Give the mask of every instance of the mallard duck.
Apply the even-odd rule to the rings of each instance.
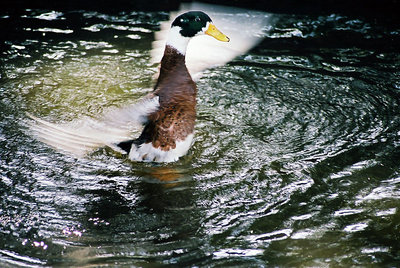
[[[57,149],[78,158],[84,157],[95,149],[102,147],[108,147],[125,154],[129,154],[129,158],[135,161],[148,161],[171,162],[186,154],[193,140],[193,131],[196,114],[196,86],[192,80],[201,76],[203,70],[215,66],[223,65],[238,56],[245,53],[262,40],[262,32],[269,23],[270,15],[262,12],[232,7],[220,6],[201,3],[192,3],[182,5],[177,13],[173,12],[169,16],[174,19],[161,23],[160,31],[156,32],[151,53],[151,63],[157,63],[162,62],[161,70],[156,85],[150,94],[137,103],[105,111],[100,118],[83,117],[67,123],[51,123],[28,114],[34,120],[29,122],[30,128],[40,140]],[[212,15],[215,24],[231,37],[230,43],[226,36],[215,29],[209,16],[204,13]],[[201,10],[204,12],[194,12],[190,10]],[[212,36],[224,42],[216,41]]]
[[[90,140],[91,135],[86,135],[73,128],[67,128],[47,122],[38,118],[31,116],[38,124],[35,128],[42,140],[55,147],[72,152],[81,151],[86,154],[85,150],[77,150],[77,147],[88,147],[93,148],[106,145],[123,153],[127,153],[132,161],[165,162],[174,162],[187,153],[192,143],[196,114],[196,102],[197,88],[185,64],[186,49],[191,38],[202,35],[207,35],[223,42],[230,42],[229,38],[217,29],[208,15],[201,11],[190,11],[180,15],[172,22],[161,63],[159,75],[153,91],[132,108],[118,111],[119,123],[123,121],[136,122],[144,126],[139,138],[114,142],[111,135],[107,135],[110,140],[105,140],[100,137]],[[114,118],[112,113],[107,116],[111,122]]]
[[[229,42],[229,38],[217,29],[208,15],[200,11],[190,11],[179,16],[173,21],[166,44],[164,54],[161,62],[160,73],[153,92],[147,97],[149,106],[148,111],[142,115],[143,119],[144,129],[137,139],[120,142],[115,145],[130,155],[129,158],[134,161],[174,162],[187,153],[192,143],[196,114],[196,102],[197,88],[186,66],[185,61],[186,49],[191,38],[200,35],[209,35],[220,41]]]

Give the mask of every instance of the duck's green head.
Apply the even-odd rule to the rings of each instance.
[[[199,11],[191,11],[180,15],[173,22],[171,27],[179,27],[180,29],[179,33],[184,37],[188,37],[189,38],[193,37],[197,35],[206,34],[211,36],[215,38],[220,41],[229,42],[229,38],[217,29],[213,24],[211,19],[208,15],[203,12]]]

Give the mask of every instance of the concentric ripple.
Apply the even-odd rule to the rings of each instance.
[[[165,165],[134,163],[104,147],[83,159],[77,159],[53,150],[35,139],[27,126],[27,112],[53,122],[68,121],[84,116],[97,117],[106,109],[137,101],[151,89],[156,67],[149,63],[151,42],[161,20],[169,19],[164,12],[122,12],[114,15],[95,12],[26,10],[14,16],[0,14],[0,20],[16,31],[4,31],[0,73],[0,266],[164,266],[240,266],[244,267],[287,266],[394,266],[399,262],[400,116],[399,28],[380,21],[336,15],[320,16],[270,14],[271,25],[263,29],[264,41],[251,51],[224,66],[207,70],[198,82],[198,117],[194,144],[188,155],[176,163]]]

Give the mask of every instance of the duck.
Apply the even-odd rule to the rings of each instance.
[[[186,52],[189,42],[199,36],[209,36],[221,42],[230,42],[229,37],[222,33],[214,24],[209,15],[202,11],[188,11],[176,17],[171,24],[160,66],[158,78],[152,91],[136,104],[127,108],[123,108],[115,112],[110,112],[102,118],[101,122],[108,122],[106,126],[87,118],[81,126],[53,124],[29,114],[27,115],[35,122],[30,125],[38,134],[39,139],[51,146],[61,150],[74,153],[78,156],[86,154],[89,149],[100,147],[105,145],[122,154],[127,154],[130,161],[145,162],[174,162],[188,153],[193,141],[196,116],[197,88],[187,67],[185,61]],[[139,125],[142,129],[138,137],[126,139],[126,135],[118,135],[127,123]],[[102,136],[102,131],[107,127],[107,135]]]
[[[133,161],[160,162],[172,162],[176,161],[187,153],[192,144],[196,117],[197,88],[186,66],[185,61],[186,50],[190,40],[195,37],[201,35],[207,35],[212,37],[219,41],[226,42],[230,41],[229,37],[222,33],[212,22],[211,18],[205,13],[201,11],[191,11],[178,16],[172,23],[161,62],[159,76],[155,85],[154,91],[147,96],[148,103],[153,104],[148,107],[149,111],[142,115],[144,128],[138,138],[120,142],[115,145],[129,155],[129,159]]]

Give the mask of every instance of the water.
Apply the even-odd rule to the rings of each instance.
[[[377,20],[333,14],[320,16],[271,14],[270,26],[264,29],[265,40],[251,51],[224,66],[208,70],[199,82],[198,113],[195,143],[188,155],[176,163],[165,165],[133,163],[107,149],[100,149],[84,159],[77,159],[55,151],[35,139],[29,131],[27,112],[53,122],[65,122],[84,116],[95,117],[108,108],[134,102],[147,93],[157,67],[149,62],[154,30],[158,30],[160,22],[169,18],[166,12],[123,12],[116,14],[80,11],[25,10],[21,13],[0,13],[4,43],[1,48],[0,121],[0,189],[1,193],[0,220],[0,263],[2,267],[27,266],[136,266],[151,267],[169,264],[184,266],[356,266],[375,265],[396,266],[400,261],[400,81],[399,26]]]

